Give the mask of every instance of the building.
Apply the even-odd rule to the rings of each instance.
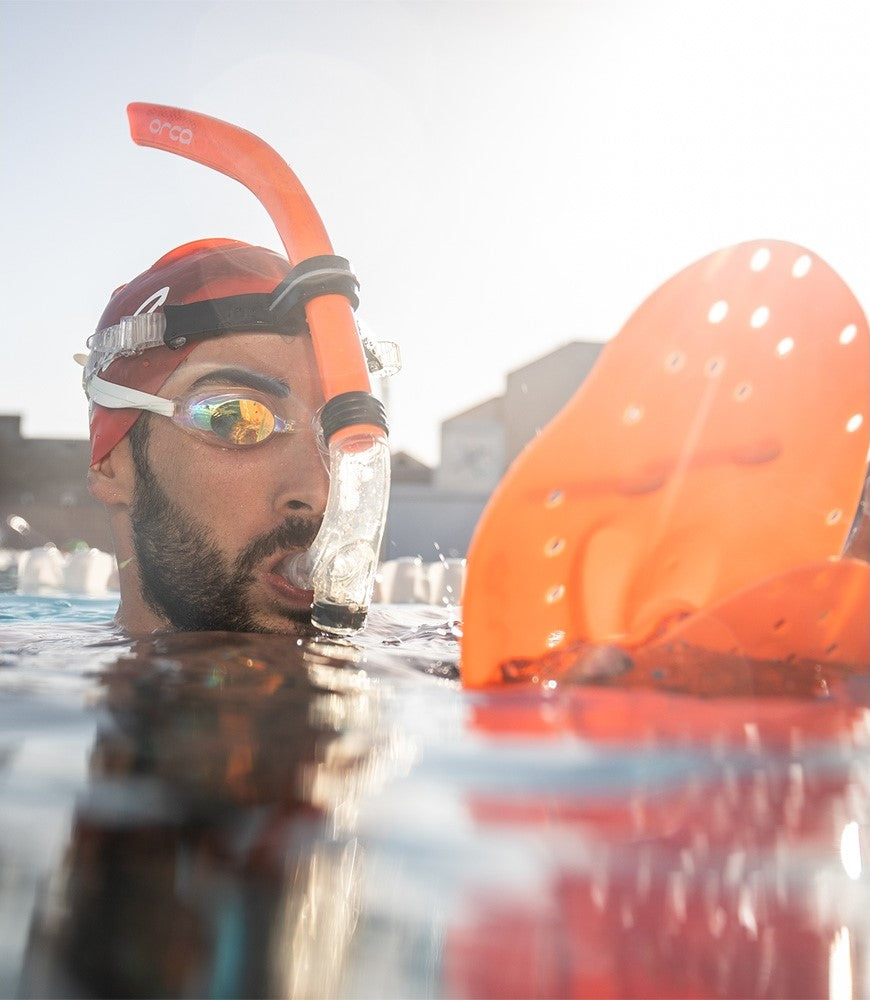
[[[504,394],[485,401],[444,421],[441,426],[441,461],[428,483],[418,476],[412,481],[406,480],[394,459],[394,475],[383,553],[385,559],[419,555],[427,563],[443,557],[466,556],[475,526],[490,496],[511,462],[577,391],[600,353],[601,343],[572,342],[507,374]]]
[[[86,541],[90,546],[112,552],[108,521],[102,506],[90,497],[86,480],[91,448],[86,440],[22,438],[19,415],[0,415],[0,548],[28,549],[51,541],[62,548],[70,541]],[[30,527],[15,532],[9,525],[9,520],[20,518]]]

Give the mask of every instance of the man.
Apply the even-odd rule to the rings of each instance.
[[[272,319],[257,300],[266,299],[291,269],[285,258],[268,250],[226,240],[207,240],[179,247],[113,294],[90,341],[84,383],[91,405],[92,452],[88,483],[93,496],[108,506],[119,569],[120,601],[116,622],[130,635],[163,629],[304,632],[309,627],[312,592],[293,587],[279,571],[283,562],[311,544],[323,519],[329,483],[314,415],[324,401],[311,339],[300,310],[283,320]],[[196,336],[179,336],[169,347],[148,333],[149,316],[157,326],[174,307]],[[138,317],[131,339],[124,317]]]

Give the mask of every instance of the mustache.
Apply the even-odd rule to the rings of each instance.
[[[270,556],[290,548],[308,548],[318,533],[322,518],[310,518],[292,514],[278,527],[255,538],[242,552],[237,561],[237,573],[246,575],[259,563]]]

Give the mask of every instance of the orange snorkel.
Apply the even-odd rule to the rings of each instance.
[[[225,122],[187,110],[153,104],[133,103],[127,107],[132,139],[137,143],[183,156],[225,174],[247,187],[265,208],[276,227],[294,270],[278,289],[272,307],[284,310],[303,304],[326,400],[322,421],[330,452],[330,494],[322,527],[310,550],[295,569],[293,582],[314,587],[313,623],[323,630],[343,635],[363,626],[371,598],[389,495],[389,455],[383,407],[371,394],[367,362],[353,313],[355,280],[343,258],[334,257],[331,243],[318,213],[296,175],[274,149],[250,132]]]

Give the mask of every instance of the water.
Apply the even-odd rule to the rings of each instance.
[[[185,634],[130,641],[105,629],[113,602],[1,596],[0,658],[0,996],[527,997],[604,996],[858,997],[870,995],[870,905],[867,847],[870,830],[870,681],[866,675],[817,670],[817,683],[791,698],[778,695],[770,674],[743,664],[727,697],[699,697],[681,671],[684,691],[558,684],[468,694],[456,682],[458,628],[440,608],[376,607],[361,639],[346,643],[228,634]]]

